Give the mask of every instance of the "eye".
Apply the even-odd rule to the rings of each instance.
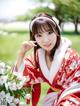
[[[48,33],[49,35],[53,33],[53,31],[48,31]]]
[[[39,34],[34,35],[37,37],[41,37],[41,35]]]

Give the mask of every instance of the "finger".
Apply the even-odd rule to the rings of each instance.
[[[35,45],[36,41],[25,41],[21,44],[25,45],[36,46],[36,43]]]
[[[31,41],[35,43],[38,41]]]
[[[35,43],[37,42],[35,41],[31,41],[31,45],[33,46],[37,46]]]

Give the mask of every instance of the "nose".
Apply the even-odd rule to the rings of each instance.
[[[49,40],[48,36],[44,36],[44,42],[48,42]]]

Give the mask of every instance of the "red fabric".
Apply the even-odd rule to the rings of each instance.
[[[32,98],[32,106],[37,106],[39,100],[41,89],[40,83],[45,82],[49,84],[52,88],[56,88],[62,91],[61,93],[65,92],[63,91],[65,90],[69,87],[70,87],[72,83],[78,83],[77,84],[79,83],[80,85],[80,59],[77,54],[73,50],[69,48],[66,52],[63,60],[58,72],[57,73],[54,79],[53,78],[53,83],[50,85],[49,81],[45,80],[47,78],[44,78],[44,76],[41,71],[39,66],[38,69],[36,69],[34,63],[33,65],[34,61],[34,57],[33,59],[31,58],[26,59],[26,63],[27,61],[23,75],[27,76],[28,74],[30,78],[29,83],[32,87],[33,85]],[[58,98],[56,98],[56,105],[51,105],[54,106],[78,106],[73,102],[68,99],[75,99],[80,102],[80,93],[79,91],[77,92],[77,91],[72,94],[70,92],[69,94],[62,98],[61,99],[59,103],[59,105],[57,105],[57,102],[60,96],[59,97],[60,93],[58,94]],[[53,92],[51,91],[53,90],[49,89],[48,93]],[[68,103],[70,105],[65,105]],[[74,97],[71,95],[75,95]],[[74,87],[75,84],[73,84]],[[26,85],[27,87],[27,84]]]
[[[30,104],[30,99],[26,99],[26,104]]]
[[[47,94],[53,92],[53,91],[50,87],[47,92]]]
[[[59,106],[80,106],[80,98],[79,98],[76,96],[72,94],[70,95],[69,95],[62,99],[58,105]],[[76,103],[74,102],[75,100],[76,102]],[[76,104],[77,102],[79,104]]]
[[[41,85],[40,84],[37,84],[33,85],[32,98],[32,106],[37,106],[37,104],[39,100],[41,89]]]

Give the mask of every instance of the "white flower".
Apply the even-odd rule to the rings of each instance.
[[[11,68],[8,64],[6,67],[9,71]]]
[[[14,97],[9,95],[11,94],[9,93],[7,93],[6,96],[6,100],[9,104],[13,101]]]
[[[17,104],[21,101],[17,98],[14,98],[14,103]]]
[[[25,95],[26,100],[27,99],[31,99],[31,93],[30,95],[29,93]]]
[[[18,79],[23,81],[23,82],[27,81],[26,82],[30,80],[29,75],[27,76],[23,76],[23,74],[19,72],[13,72],[13,74],[17,76]]]
[[[17,84],[17,89],[21,89],[23,86],[23,82],[19,82],[21,83]]]
[[[4,62],[0,62],[0,74],[3,74],[5,71],[5,63]]]
[[[2,91],[0,93],[0,99],[6,98],[5,97],[5,93],[6,92]]]
[[[21,89],[23,86],[23,84],[24,86],[26,82],[30,80],[29,76],[24,76],[20,73],[16,72],[14,72],[14,75],[16,75],[18,80],[20,81],[17,85],[17,89]]]
[[[0,86],[4,84],[4,83],[3,79],[4,80],[1,75],[0,80]]]
[[[22,79],[23,76],[22,73],[18,72],[13,72],[13,74],[17,76],[18,79]]]
[[[8,82],[9,89],[12,90],[17,90],[17,87],[15,82]]]
[[[0,106],[7,106],[7,100],[6,102],[5,98],[1,100],[0,101]]]
[[[19,106],[25,106],[27,105],[23,102],[21,102],[20,101]]]
[[[0,76],[0,85],[2,85],[7,82],[8,76]]]
[[[16,106],[16,104],[14,103],[10,103],[9,106]]]
[[[21,96],[26,92],[23,88],[23,84],[24,86],[26,82],[30,80],[29,76],[25,77],[24,75],[23,77],[23,74],[16,72],[13,74],[13,73],[10,66],[6,65],[4,62],[0,62],[0,89],[1,87],[0,92],[0,106],[7,106],[8,103],[9,105],[10,106],[16,106],[16,104],[19,104],[19,106],[25,106],[26,104],[22,102],[20,102],[22,101],[18,99],[23,97]],[[18,94],[19,94],[19,98],[15,98]],[[22,98],[25,99],[25,96]],[[7,90],[7,94],[6,92]],[[20,92],[20,94],[18,93]]]

